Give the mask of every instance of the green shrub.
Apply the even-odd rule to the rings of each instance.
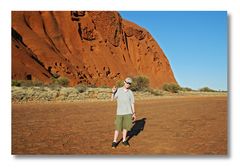
[[[131,86],[131,90],[136,91],[143,91],[148,89],[149,87],[149,79],[147,77],[143,76],[135,76],[137,77],[133,77],[133,81]]]
[[[161,90],[153,89],[148,89],[148,92],[155,96],[163,96],[164,95],[162,91]]]
[[[87,90],[87,86],[82,84],[80,84],[75,87],[78,92],[81,93],[85,92]]]
[[[15,86],[20,87],[21,85],[20,81],[16,80],[12,80],[12,86]]]
[[[167,83],[163,85],[163,90],[166,91],[173,93],[178,93],[178,92],[181,88],[178,84],[172,83]]]
[[[116,82],[116,87],[122,87],[124,85],[124,81],[122,80],[120,80]]]
[[[187,87],[181,87],[180,90],[183,91],[193,91],[191,88]]]
[[[69,82],[68,78],[64,77],[60,77],[56,79],[52,78],[54,79],[52,79],[54,84],[55,84],[62,86],[66,86],[64,87],[68,86]]]
[[[207,87],[204,87],[198,90],[201,92],[216,92],[216,91]]]

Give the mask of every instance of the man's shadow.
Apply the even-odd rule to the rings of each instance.
[[[132,136],[137,136],[140,132],[144,130],[144,127],[146,122],[146,118],[142,118],[142,119],[134,121],[133,124],[134,124],[130,131],[127,132],[127,135],[126,140],[129,141],[134,137]],[[117,143],[117,145],[122,141],[122,137]]]

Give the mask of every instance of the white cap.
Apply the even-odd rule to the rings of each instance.
[[[132,79],[129,77],[128,76],[125,80],[125,82],[130,83],[132,83]]]

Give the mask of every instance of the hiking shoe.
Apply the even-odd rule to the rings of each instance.
[[[117,143],[116,142],[112,142],[112,147],[114,150],[117,146]]]
[[[128,142],[129,141],[126,141],[122,142],[123,145],[127,147],[129,147],[130,146]]]

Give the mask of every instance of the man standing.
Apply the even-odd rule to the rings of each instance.
[[[134,105],[134,97],[133,92],[129,89],[131,85],[132,81],[132,79],[128,77],[127,77],[124,82],[124,86],[118,89],[115,87],[112,88],[112,100],[117,99],[117,113],[115,122],[115,126],[114,139],[112,143],[112,148],[116,148],[117,144],[117,139],[120,131],[121,132],[122,130],[123,139],[122,143],[123,145],[128,147],[130,146],[127,140],[126,141],[127,131],[130,131],[132,126],[132,118],[135,122],[136,118],[136,117]]]

